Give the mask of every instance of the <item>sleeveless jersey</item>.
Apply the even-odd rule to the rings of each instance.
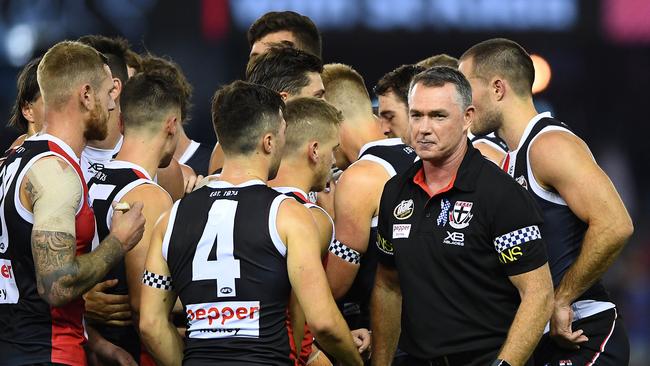
[[[76,242],[76,254],[81,255],[90,251],[95,232],[95,222],[93,212],[87,201],[88,191],[79,165],[79,161],[71,147],[56,137],[45,134],[31,137],[24,142],[22,146],[12,150],[0,170],[1,183],[0,190],[0,320],[0,353],[2,357],[0,364],[14,365],[38,363],[59,363],[73,365],[86,365],[84,349],[85,337],[82,321],[84,310],[84,303],[81,297],[61,307],[52,307],[40,297],[37,291],[34,263],[31,248],[31,235],[33,223],[33,214],[24,207],[20,201],[20,186],[28,170],[38,159],[48,156],[57,156],[72,166],[79,176],[79,182],[83,188],[83,197],[79,204],[75,218]]]
[[[548,259],[554,285],[558,285],[567,270],[574,262],[580,253],[582,244],[588,225],[581,221],[571,210],[558,192],[546,190],[537,183],[530,165],[529,155],[530,147],[538,136],[544,133],[552,131],[561,131],[574,134],[566,124],[552,117],[550,113],[546,112],[538,115],[530,121],[522,136],[517,149],[508,153],[503,164],[503,169],[530,193],[542,210],[544,222],[542,235],[548,247]],[[574,321],[613,307],[607,292],[599,280],[575,301],[574,308],[581,310],[576,315]]]
[[[187,165],[191,167],[197,175],[203,175],[204,177],[208,175],[208,168],[212,152],[212,148],[208,145],[191,140],[190,144],[185,151],[179,160],[179,163]]]
[[[120,202],[125,195],[138,186],[145,184],[155,184],[145,169],[135,164],[125,161],[114,160],[105,163],[102,169],[95,174],[88,182],[89,192],[89,198],[97,219],[97,230],[99,241],[104,240],[110,232],[110,226],[113,210],[111,205],[113,201]],[[110,342],[119,346],[129,352],[140,364],[147,363],[140,359],[144,349],[140,344],[139,336],[134,326],[112,326],[97,323],[93,325],[101,335]],[[125,261],[123,257],[107,274],[103,280],[118,279],[118,285],[105,291],[111,294],[128,295],[128,286]]]
[[[187,320],[187,330],[185,344],[184,365],[291,365],[289,343],[285,322],[291,288],[288,277],[286,258],[287,249],[280,237],[276,227],[277,213],[282,200],[290,198],[270,188],[261,181],[253,180],[235,186],[224,181],[211,182],[176,202],[172,209],[162,247],[162,253],[169,266],[173,287],[184,306]]]
[[[302,342],[300,346],[300,350],[298,350],[293,337],[293,330],[291,320],[288,312],[287,317],[287,325],[288,333],[291,349],[291,358],[296,364],[302,366],[307,365],[307,363],[311,354],[314,337],[307,324],[304,325],[304,334]],[[326,214],[330,221],[332,226],[332,234],[330,238],[330,244],[334,241],[335,237],[334,226],[334,222],[326,211],[318,205],[313,204],[310,196],[300,189],[292,187],[272,187],[277,191],[295,199],[309,209],[315,208],[320,210]],[[327,255],[323,259],[323,266],[326,267]]]
[[[348,292],[339,302],[342,307],[342,312],[351,329],[362,328],[369,328],[369,305],[371,292],[374,285],[375,274],[378,261],[378,256],[375,242],[377,237],[377,216],[372,218],[368,249],[361,259],[360,266],[356,277]],[[403,143],[400,138],[391,138],[370,142],[363,146],[360,151],[358,161],[367,160],[381,165],[388,173],[392,177],[407,170],[418,158],[413,148]]]
[[[123,136],[120,136],[120,138],[113,149],[102,149],[89,146],[86,146],[82,152],[81,157],[81,166],[85,181],[88,182],[97,172],[102,170],[112,159],[116,157],[123,143]]]
[[[503,140],[494,133],[490,133],[485,135],[475,135],[468,131],[468,137],[473,144],[478,143],[484,143],[501,152],[506,153],[508,152],[508,147],[504,140]]]

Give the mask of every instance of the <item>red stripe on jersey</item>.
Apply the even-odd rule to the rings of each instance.
[[[51,362],[78,365],[86,365],[86,359],[83,346],[86,341],[83,325],[84,302],[82,297],[60,307],[51,307],[52,335],[52,347]],[[53,141],[48,141],[49,149],[64,157],[76,171],[80,179],[83,191],[83,199],[82,206],[75,218],[76,248],[76,255],[86,254],[90,251],[95,231],[95,219],[94,214],[88,203],[88,188],[85,182],[78,162]]]
[[[506,153],[506,156],[503,162],[502,168],[507,174],[508,170],[510,161],[510,154],[508,153]]]
[[[136,169],[132,169],[132,170],[136,176],[137,176],[141,179],[145,179],[149,180],[150,179],[146,176],[140,171]]]
[[[299,197],[303,202],[300,203],[310,203],[310,200],[302,194],[296,190],[294,191],[292,191],[292,193]]]

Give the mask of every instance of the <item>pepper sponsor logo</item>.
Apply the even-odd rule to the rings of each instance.
[[[259,338],[260,301],[251,301],[243,302],[231,301],[229,302],[191,304],[186,306],[186,314],[188,321],[188,330],[190,338],[205,339],[238,337]]]
[[[411,228],[411,224],[393,224],[393,234],[392,238],[395,239],[404,238],[408,238],[410,233]]]
[[[11,261],[6,259],[0,259],[0,304],[14,304],[18,302],[19,298],[19,293],[13,271],[13,267]]]

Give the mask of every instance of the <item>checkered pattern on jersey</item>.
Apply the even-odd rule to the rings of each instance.
[[[541,239],[541,233],[537,225],[533,225],[531,226],[525,227],[502,235],[494,239],[495,248],[499,254],[500,253],[512,247],[531,241],[538,239]]]
[[[168,276],[158,275],[149,271],[145,269],[143,276],[142,282],[146,285],[155,288],[161,289],[167,291],[173,290],[172,283],[172,279]]]
[[[360,262],[361,254],[357,251],[338,241],[339,240],[334,240],[329,247],[329,251],[340,258],[347,262],[354,264],[359,264]]]

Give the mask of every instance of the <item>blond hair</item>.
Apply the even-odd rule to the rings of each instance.
[[[364,118],[372,114],[372,106],[369,94],[362,76],[350,66],[338,63],[324,65],[324,69],[321,75],[325,89],[325,99],[340,111],[346,120],[359,117]]]
[[[48,107],[59,109],[68,101],[74,92],[74,88],[82,84],[90,84],[94,89],[98,89],[106,76],[104,67],[107,63],[106,58],[92,47],[73,41],[64,41],[58,43],[49,49],[43,57],[37,69],[37,78],[43,100]]]
[[[310,140],[325,141],[337,136],[337,129],[343,119],[341,112],[324,100],[311,97],[300,97],[287,102],[284,117],[287,125],[285,135],[286,139],[285,148],[285,154],[292,154]]]

